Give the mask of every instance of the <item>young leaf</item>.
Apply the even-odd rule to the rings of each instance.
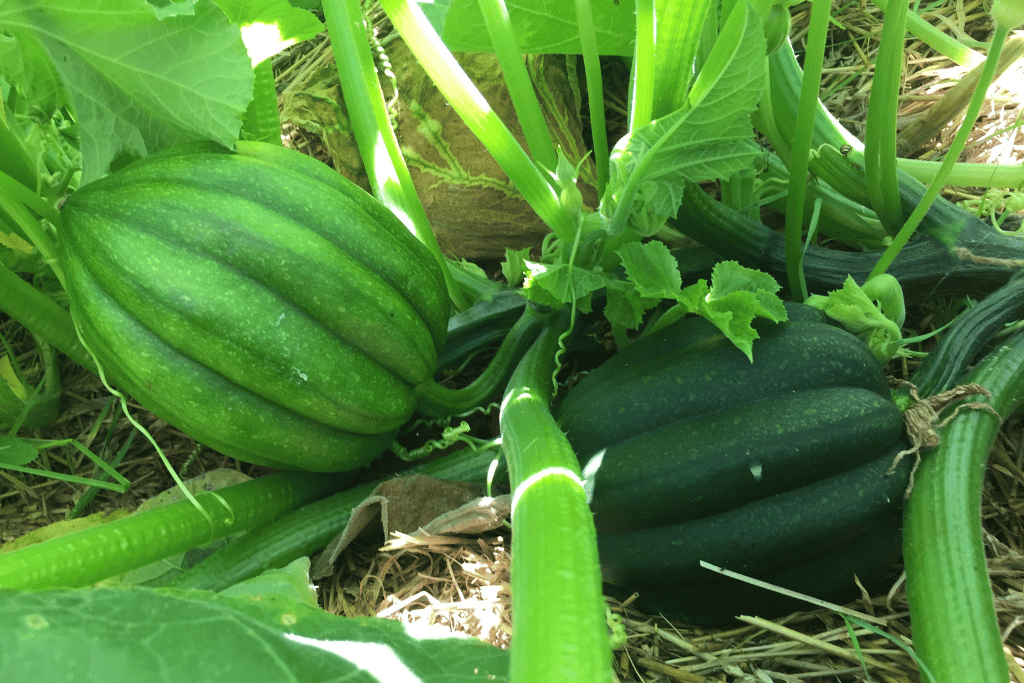
[[[781,301],[776,294],[781,287],[771,275],[757,270],[746,268],[733,261],[725,261],[717,263],[712,272],[711,290],[707,298],[708,307],[723,309],[727,307],[723,303],[728,297],[741,293],[750,295],[756,316],[768,318],[774,322],[780,322],[787,319],[787,314]]]
[[[607,299],[605,309],[605,316],[613,326],[617,326],[626,329],[638,329],[643,319],[643,314],[658,303],[659,299],[643,298],[631,283],[624,281],[610,281],[607,286]]]
[[[621,259],[628,278],[635,286],[639,294],[644,297],[663,298],[675,298],[679,294],[682,284],[677,262],[664,243],[656,241],[646,243],[634,242],[628,243],[622,247],[617,252]]]
[[[506,259],[502,263],[502,272],[507,282],[514,287],[519,285],[527,273],[527,259],[529,258],[530,246],[519,250],[513,250],[506,247]]]
[[[4,59],[0,60],[0,75],[19,85],[30,102],[43,104],[46,117],[63,104],[63,97],[54,90],[53,71],[58,74],[77,116],[81,142],[83,184],[104,175],[111,161],[121,155],[140,156],[183,142],[208,138],[230,147],[237,138],[243,112],[252,96],[253,70],[239,31],[212,2],[168,3],[158,8],[142,0],[98,0],[83,5],[55,0],[13,0],[0,8],[0,33],[7,34]]]
[[[27,398],[27,393],[24,385],[20,380],[17,373],[12,365],[8,355],[0,356],[0,376],[3,380],[16,399],[23,401]]]
[[[591,312],[591,301],[593,292],[605,287],[610,279],[607,275],[567,264],[551,265],[527,262],[529,273],[524,284],[524,293],[528,299],[540,304],[555,307],[575,301],[580,311],[586,313]],[[570,289],[570,276],[573,281]]]
[[[731,175],[751,164],[760,152],[753,139],[750,115],[760,98],[766,71],[765,44],[759,15],[745,3],[738,3],[682,108],[633,131],[616,144],[611,156],[611,176],[602,203],[602,214],[613,217],[610,230],[614,236],[629,227],[644,236],[651,235],[663,226],[666,217],[674,215],[681,201],[685,181],[698,182]]]
[[[762,272],[746,268],[733,261],[722,261],[713,268],[711,286],[704,280],[684,289],[680,297],[682,303],[714,324],[753,362],[752,342],[760,336],[750,325],[755,317],[765,317],[775,322],[787,320],[785,308],[775,293],[781,288],[772,277]]]
[[[903,344],[900,323],[904,314],[902,294],[899,284],[892,275],[884,274],[871,279],[862,288],[849,275],[842,289],[832,291],[826,296],[817,295],[809,297],[805,303],[823,311],[831,318],[838,321],[845,329],[856,335],[869,346],[876,357],[883,364],[900,354]]]

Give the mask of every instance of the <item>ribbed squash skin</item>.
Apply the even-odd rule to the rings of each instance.
[[[415,386],[432,378],[445,335],[449,309],[443,275],[426,248],[380,203],[324,165],[300,153],[261,143],[239,143],[238,154],[205,145],[189,145],[145,158],[72,194],[62,209],[64,228],[60,241],[72,311],[84,339],[110,377],[144,406],[202,443],[241,460],[280,468],[338,472],[364,465],[382,452],[415,408]]]
[[[559,410],[559,421],[579,456],[598,533],[598,544],[604,578],[624,595],[640,592],[639,607],[696,623],[721,623],[735,615],[736,600],[714,601],[714,591],[730,589],[730,583],[698,565],[701,560],[766,580],[777,578],[788,588],[835,600],[854,585],[850,568],[830,558],[873,549],[855,564],[862,579],[878,578],[899,555],[898,506],[910,475],[907,458],[893,474],[886,475],[897,453],[907,447],[903,415],[892,401],[884,372],[866,346],[852,334],[826,323],[812,308],[789,307],[791,323],[755,323],[761,337],[753,344],[753,364],[709,322],[698,317],[683,320],[629,346],[589,374],[568,393]],[[793,601],[768,600],[769,592],[742,589],[749,598],[741,613],[775,616],[777,609],[795,609]]]

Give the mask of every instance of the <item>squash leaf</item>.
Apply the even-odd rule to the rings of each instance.
[[[163,3],[159,8],[142,0],[93,0],[87,3],[70,3],[59,0],[11,0],[0,7],[0,76],[19,86],[28,101],[40,109],[32,114],[45,121],[68,102],[76,112],[82,156],[82,185],[105,174],[115,157],[140,157],[178,143],[208,138],[230,147],[237,138],[243,113],[252,97],[253,71],[240,31],[211,0],[197,0]],[[211,75],[210,64],[216,64],[215,77]]]
[[[39,456],[39,450],[23,440],[12,436],[4,435],[0,435],[0,463],[5,465],[22,466],[26,465],[34,460]]]
[[[761,151],[754,141],[750,116],[761,96],[766,75],[765,44],[759,15],[751,8],[737,7],[716,42],[708,61],[696,79],[683,107],[634,130],[615,145],[610,157],[610,178],[601,202],[601,213],[610,217],[626,210],[627,221],[613,220],[611,233],[627,226],[642,236],[653,235],[664,226],[665,219],[678,211],[686,181],[699,182],[729,176],[751,165]]]
[[[291,45],[301,41],[311,39],[324,30],[323,24],[309,11],[292,6],[287,0],[213,0],[231,21],[241,27],[242,36],[254,66],[264,60],[277,54]]]
[[[680,301],[692,311],[706,318],[717,327],[753,362],[752,344],[759,336],[751,324],[755,317],[764,317],[776,322],[785,321],[788,317],[782,302],[775,293],[781,288],[769,274],[746,268],[733,261],[722,261],[714,266],[710,287],[704,279],[683,290]]]
[[[88,590],[0,591],[0,652],[0,681],[66,680],[68,672],[101,672],[106,683],[159,681],[250,680],[265,683],[294,683],[300,681],[363,683],[414,681],[418,683],[469,683],[479,681],[507,681],[508,652],[473,639],[451,637],[447,631],[416,630],[397,621],[375,618],[347,618],[329,614],[282,594],[230,597],[203,591],[98,588]]]
[[[587,313],[592,310],[592,293],[606,286],[611,276],[569,264],[547,264],[526,262],[528,272],[524,285],[524,293],[528,299],[542,305],[555,307],[574,300],[580,311]]]
[[[677,262],[666,245],[660,242],[650,242],[646,243],[630,242],[619,249],[617,253],[620,257],[628,278],[635,286],[640,296],[658,298],[675,298],[679,293],[682,284]]]
[[[643,314],[658,303],[659,299],[647,299],[641,296],[630,282],[624,281],[609,282],[607,289],[607,300],[605,308],[605,317],[614,325],[620,326],[625,329],[637,329],[643,321]]]
[[[507,0],[505,3],[519,50],[529,54],[581,54],[575,7],[572,2],[550,2],[546,0]],[[493,52],[493,46],[477,0],[450,0],[446,4],[420,1],[420,5],[450,50],[462,52]],[[632,56],[635,37],[635,8],[632,2],[616,2],[608,1],[591,3],[599,55]],[[446,5],[442,11],[436,5]]]
[[[841,289],[830,292],[827,296],[815,295],[808,298],[805,303],[821,310],[867,344],[881,364],[888,363],[891,359],[904,353],[901,326],[905,316],[905,311],[902,290],[897,280],[889,274],[883,274],[873,278],[861,288],[849,275]]]

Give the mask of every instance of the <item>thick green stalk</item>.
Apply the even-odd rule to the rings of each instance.
[[[0,171],[0,194],[6,195],[8,199],[14,202],[19,202],[29,209],[56,226],[61,226],[60,214],[56,207],[12,176]]]
[[[528,307],[501,343],[497,353],[484,371],[468,386],[458,389],[443,387],[432,381],[417,387],[418,402],[417,410],[423,414],[435,417],[444,417],[464,414],[477,407],[486,406],[508,381],[517,364],[530,347],[539,332],[544,319],[543,315]]]
[[[805,199],[805,211],[810,211],[816,203],[820,203],[822,220],[817,231],[847,244],[879,249],[887,236],[873,211],[868,207],[837,192],[828,183],[818,182],[807,185]],[[784,213],[787,193],[783,192],[780,196],[770,192],[777,187],[783,191],[789,184],[789,169],[778,155],[769,152],[765,169],[761,176],[761,191],[762,201]],[[760,211],[754,211],[750,217],[759,219]]]
[[[807,175],[814,123],[819,103],[818,97],[830,11],[830,0],[813,0],[805,55],[803,80],[800,93],[795,132],[792,139],[791,178],[787,200],[785,226],[785,235],[788,277],[791,295],[799,302],[808,296],[802,268],[803,252],[803,217],[806,186],[802,181]]]
[[[1024,242],[1018,237],[1000,234],[982,221],[943,200],[933,207],[932,226],[927,233],[907,245],[888,272],[900,282],[908,305],[941,298],[970,296],[979,299],[1002,287],[1024,264]],[[752,220],[708,196],[697,184],[688,183],[677,216],[670,225],[715,252],[719,258],[735,259],[745,266],[768,272],[781,282],[786,280],[786,256],[783,237],[760,222]],[[859,283],[864,283],[882,251],[845,251],[810,245],[804,255],[804,271],[809,290],[819,294],[841,288],[848,274]]]
[[[812,146],[817,152],[809,162],[809,169],[814,176],[825,181],[840,193],[865,206],[868,202],[863,173],[854,169],[853,162],[863,163],[863,144],[840,124],[819,101],[816,105],[817,112],[813,121]],[[754,119],[756,127],[767,137],[782,160],[790,160],[798,125],[797,118],[802,89],[803,74],[791,45],[787,40],[780,47],[768,57],[769,74],[768,87],[771,94],[770,111],[760,113],[773,116],[771,124]],[[852,150],[847,159],[843,157],[839,150],[848,144]]]
[[[550,134],[523,58],[514,36],[504,0],[479,0],[479,5],[491,38],[492,45],[499,60],[509,93],[529,149],[534,161],[553,171],[557,165],[557,158]]]
[[[53,300],[6,268],[0,266],[0,309],[39,338],[50,344],[80,365],[95,373],[97,368],[91,357],[82,346],[75,331],[74,323],[69,312],[57,305]]]
[[[904,517],[904,551],[907,595],[910,607],[915,649],[939,683],[1005,683],[1009,678],[988,574],[981,528],[981,496],[986,464],[1001,421],[985,410],[965,409],[940,432],[941,444],[924,455]],[[981,384],[991,391],[990,405],[1004,418],[1024,405],[1024,331],[1019,331],[981,361],[962,381]],[[979,395],[966,400],[984,400]]]
[[[26,205],[16,199],[16,195],[21,194],[25,189],[8,176],[7,181],[13,185],[5,191],[0,192],[0,216],[5,214],[11,218],[24,233],[32,244],[40,253],[45,263],[50,266],[63,286],[64,280],[64,274],[57,251],[56,243],[36,218],[31,214]],[[57,223],[61,223],[58,217],[46,210],[45,215],[58,218]],[[4,185],[0,183],[0,190],[4,189]],[[36,204],[34,199],[29,205]]]
[[[899,252],[907,243],[939,194],[950,171],[962,152],[984,101],[986,92],[997,67],[1000,51],[1008,33],[1008,28],[997,24],[992,40],[985,66],[974,94],[966,110],[964,120],[948,149],[937,174],[928,186],[914,210],[872,271],[871,277],[886,271]]]
[[[651,122],[653,114],[654,91],[656,79],[655,66],[655,35],[656,27],[654,5],[654,0],[636,0],[636,39],[634,43],[634,55],[631,84],[631,101],[629,109],[629,130],[632,131]]]
[[[867,206],[869,202],[864,174],[856,164],[863,164],[862,144],[819,103],[811,144],[817,153],[812,155],[809,165],[812,174],[852,201]],[[767,136],[781,158],[786,159],[789,152],[790,142],[795,134],[795,122],[802,78],[802,73],[789,43],[785,43],[769,57],[769,81],[772,124],[762,120],[770,114],[761,108],[760,119],[754,119],[758,129]],[[940,197],[932,205],[929,213],[933,214],[925,226],[928,233],[949,244],[959,239],[955,233],[957,224],[973,221],[972,217]],[[900,158],[899,182],[905,212],[909,213],[919,206],[925,188],[913,179],[902,167],[922,175],[922,181],[936,177],[937,171],[926,165],[933,162],[915,162]],[[1014,187],[1012,171],[1003,170],[1004,181],[997,184],[1006,187]],[[967,169],[971,174],[984,172],[984,168]],[[840,150],[848,145],[851,149],[845,158]],[[992,173],[1000,173],[1000,168],[992,166]],[[953,164],[954,169],[961,164]]]
[[[959,162],[954,165],[946,179],[947,184],[965,187],[1012,188],[1024,186],[1024,164],[1011,165]],[[926,184],[931,182],[940,171],[941,163],[936,161],[913,159],[898,159],[898,165],[900,169],[920,182]]]
[[[368,177],[378,199],[385,203],[417,236],[440,264],[451,299],[460,310],[467,307],[468,303],[449,272],[448,263],[441,251],[419,198],[392,128],[366,36],[360,3],[348,0],[325,0],[322,4],[341,83],[345,84],[343,95],[346,107]]]
[[[12,132],[6,119],[4,102],[0,102],[0,171],[10,176],[25,187],[34,192],[41,191],[40,179],[32,159],[27,152],[20,139]]]
[[[508,176],[537,214],[554,233],[565,242],[571,241],[575,233],[574,219],[560,204],[556,193],[541,170],[534,164],[512,134],[465,73],[424,15],[418,4],[407,0],[383,0],[380,4],[420,64],[445,98]]]
[[[915,13],[910,13],[907,18],[907,24],[911,34],[939,53],[962,66],[972,66],[983,61],[983,56],[960,41],[932,25]],[[873,0],[873,3],[884,10],[888,9],[891,0]]]
[[[112,576],[127,572],[222,537],[260,526],[302,505],[318,499],[338,489],[347,475],[329,475],[305,472],[283,472],[197,496],[200,509],[186,500],[20,549],[0,557],[0,587],[36,590],[57,587],[83,587]]]
[[[598,197],[603,196],[609,174],[609,160],[600,59],[597,48],[596,32],[594,26],[590,0],[575,0],[577,23],[580,35],[581,51],[584,64],[586,84],[589,100],[590,123],[594,148],[594,153],[597,175],[597,187]]]
[[[568,310],[557,310],[509,382],[500,416],[503,445],[507,456],[513,495],[512,530],[512,594],[513,628],[510,670],[511,683],[593,683],[611,680],[611,656],[597,552],[596,534],[584,491],[578,461],[568,441],[549,411],[560,335],[568,328]]]
[[[693,76],[693,67],[702,29],[711,4],[710,0],[691,0],[685,3],[674,0],[655,0],[656,14],[655,66],[654,71],[655,84],[652,116],[656,118],[670,113],[684,106]]]
[[[871,204],[889,235],[896,235],[903,221],[896,170],[896,137],[898,101],[901,83],[904,40],[906,25],[907,5],[904,1],[893,4],[886,12],[872,82],[865,132],[864,167]]]

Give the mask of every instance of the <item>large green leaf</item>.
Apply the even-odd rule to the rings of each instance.
[[[0,75],[17,84],[28,99],[51,109],[63,104],[52,75],[55,70],[73,106],[79,131],[83,161],[82,183],[103,176],[112,160],[122,155],[141,156],[185,141],[209,139],[231,146],[237,138],[243,112],[252,97],[253,70],[240,32],[210,0],[163,3],[159,8],[142,0],[5,0],[0,6]]]
[[[275,55],[295,43],[311,39],[324,30],[324,26],[310,11],[293,6],[286,0],[213,0],[231,21],[242,28],[242,34],[253,65]]]
[[[193,683],[203,681],[278,683],[469,683],[479,681],[507,681],[507,652],[473,639],[452,637],[432,631],[417,632],[401,623],[383,619],[338,617],[288,598],[272,595],[245,598],[227,597],[201,591],[101,588],[86,590],[60,590],[33,592],[0,591],[0,681],[92,680],[107,683]]]
[[[613,222],[613,232],[627,225],[643,236],[654,234],[663,226],[665,218],[676,214],[686,181],[700,182],[729,176],[750,165],[760,152],[754,141],[750,115],[760,98],[766,74],[765,44],[759,15],[743,2],[731,15],[702,70],[696,79],[683,107],[633,131],[617,143],[611,154],[611,176],[600,208],[605,215],[627,211],[628,222]]]
[[[569,1],[533,0],[507,0],[506,5],[519,50],[532,54],[577,54],[581,52],[574,3]],[[435,28],[441,28],[440,35],[450,50],[468,52],[494,52],[477,0],[449,0],[446,13],[433,13],[429,15]],[[591,3],[599,53],[603,55],[632,55],[635,36],[635,3],[631,0],[602,0]]]

